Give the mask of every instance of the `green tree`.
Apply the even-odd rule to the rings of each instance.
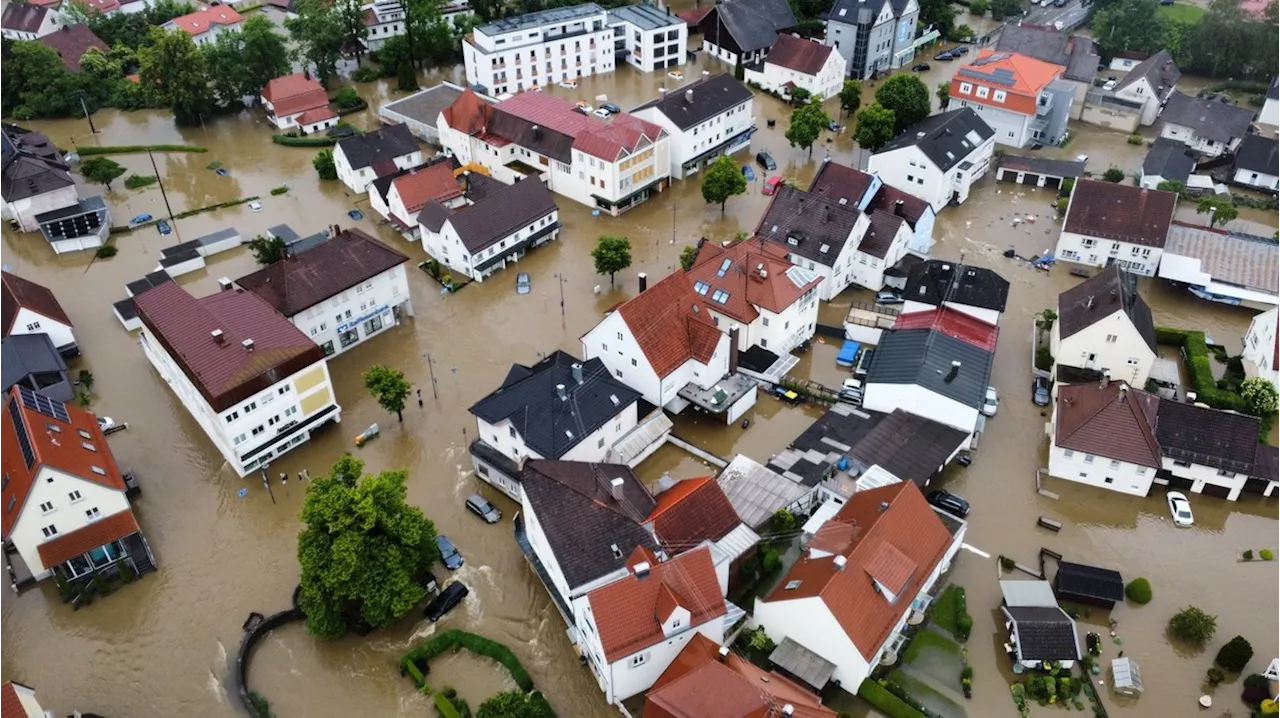
[[[600,236],[591,254],[597,274],[609,274],[611,282],[611,288],[614,284],[614,276],[616,272],[621,271],[631,266],[631,243],[627,237]]]
[[[285,25],[299,50],[301,58],[315,69],[317,79],[325,86],[336,73],[336,65],[340,58],[343,41],[343,28],[337,13],[331,12],[324,0],[297,0],[295,6],[296,17],[285,19]]]
[[[990,11],[991,17],[995,20],[1000,21],[1020,15],[1024,9],[1024,0],[991,0],[990,5]]]
[[[807,89],[800,87],[793,87],[789,93],[793,105],[798,105],[804,103],[812,97],[812,93]]]
[[[956,15],[954,7],[950,0],[923,0],[919,1],[920,11],[918,24],[923,27],[932,26],[940,32],[943,37],[950,37],[954,24]]]
[[[0,89],[6,114],[23,104],[30,94],[55,84],[62,75],[66,74],[65,65],[56,51],[38,41],[12,41],[5,39],[4,44],[6,51],[3,62],[4,71],[0,75]]]
[[[1171,192],[1178,195],[1180,198],[1186,195],[1186,186],[1181,182],[1174,180],[1166,180],[1159,183],[1156,190]]]
[[[319,152],[313,160],[313,165],[321,179],[326,180],[336,180],[338,177],[332,151],[327,149]]]
[[[877,151],[895,137],[894,128],[894,112],[877,103],[873,103],[859,112],[857,118],[857,125],[855,131],[855,139],[859,146],[871,152]]]
[[[398,65],[396,73],[397,79],[397,89],[404,92],[410,92],[416,90],[418,87],[415,68],[411,60],[406,60]]]
[[[380,406],[389,412],[396,413],[399,421],[403,421],[402,413],[405,407],[406,401],[411,389],[411,385],[400,370],[391,368],[384,365],[375,364],[363,373],[363,380],[366,388],[377,401]]]
[[[793,111],[790,121],[790,125],[785,134],[786,139],[793,147],[797,146],[808,150],[810,156],[812,156],[812,146],[831,120],[819,103],[813,103],[802,106]]]
[[[876,90],[876,101],[883,107],[894,112],[894,131],[895,135],[929,116],[931,112],[931,99],[929,90],[920,78],[912,74],[900,73],[889,78]]]
[[[398,35],[387,40],[378,51],[378,59],[384,77],[394,77],[398,75],[404,65],[409,65],[410,74],[414,71],[413,64],[413,51],[404,35]]]
[[[344,109],[349,109],[361,106],[362,100],[354,88],[350,87],[344,87],[339,90],[334,99],[335,104]]]
[[[680,256],[680,264],[685,271],[691,270],[696,259],[699,249],[697,245],[687,245],[682,250]]]
[[[1274,385],[1264,377],[1251,377],[1244,380],[1241,385],[1240,392],[1248,412],[1255,416],[1264,417],[1276,413],[1280,398]]]
[[[845,80],[839,95],[840,106],[846,117],[855,115],[860,107],[861,103],[862,83],[858,80]]]
[[[512,690],[495,694],[482,703],[475,714],[476,718],[555,718],[544,698],[537,691],[527,694],[518,690]]]
[[[435,543],[436,529],[419,508],[406,504],[406,471],[400,470],[362,476],[363,462],[345,453],[335,464],[328,475],[314,480],[307,489],[300,517],[304,525],[298,540],[298,558],[301,570],[301,605],[310,634],[330,639],[340,638],[350,626],[362,624],[374,628],[384,627],[410,612],[427,594],[420,582],[439,555]]]
[[[1103,173],[1102,178],[1105,182],[1117,183],[1121,182],[1125,177],[1124,171],[1114,165],[1110,167]]]
[[[269,265],[280,261],[287,256],[287,246],[284,240],[278,237],[260,235],[249,241],[248,246],[257,263],[263,265]]]
[[[292,68],[292,54],[284,38],[265,15],[255,13],[245,20],[240,34],[241,56],[243,65],[241,90],[242,95],[257,97],[271,79],[289,74]],[[233,37],[238,33],[230,33]]]
[[[170,107],[178,125],[199,125],[205,116],[210,114],[215,99],[209,83],[205,57],[187,32],[168,32],[154,27],[149,37],[151,46],[139,49],[140,79],[144,92],[152,93],[158,101]]]
[[[364,10],[360,0],[337,0],[333,6],[333,10],[336,14],[341,31],[343,45],[355,50],[357,63],[363,55],[364,41],[368,38],[369,28],[364,21]]]
[[[1215,658],[1215,663],[1228,671],[1238,673],[1242,671],[1253,656],[1253,650],[1248,640],[1241,636],[1237,635],[1221,647]]]
[[[415,67],[443,40],[447,41],[449,34],[446,29],[443,34],[437,24],[442,20],[439,0],[402,0],[401,5],[405,8],[406,14],[405,21],[406,37],[409,47],[412,48]]]
[[[720,203],[723,215],[727,199],[732,196],[745,193],[747,188],[747,182],[742,172],[732,158],[726,155],[720,155],[704,173],[701,191],[705,201],[710,204]]]
[[[1157,13],[1159,6],[1157,0],[1122,0],[1112,6],[1100,9],[1095,14],[1092,25],[1093,34],[1103,55],[1110,57],[1123,50],[1146,53],[1152,53],[1162,49],[1166,33],[1165,22]]]
[[[126,169],[108,157],[94,156],[83,161],[80,167],[81,174],[89,181],[105,185],[110,192],[110,183],[125,173]]]
[[[1197,646],[1201,646],[1211,639],[1216,630],[1216,616],[1209,614],[1198,607],[1190,606],[1175,614],[1169,621],[1169,629],[1173,636]]]
[[[969,26],[965,24],[962,24],[955,27],[952,34],[952,39],[962,42],[971,42],[975,39],[976,35],[975,31]]]
[[[1211,225],[1223,225],[1238,218],[1239,212],[1230,199],[1208,196],[1199,200],[1196,210],[1198,214],[1204,214],[1212,212]]]
[[[1125,595],[1131,600],[1141,605],[1145,605],[1153,599],[1152,588],[1147,578],[1140,577],[1131,581],[1125,587]]]
[[[969,7],[970,14],[977,16],[982,16],[986,14],[990,6],[990,0],[971,0]]]
[[[935,96],[937,97],[939,104],[940,111],[946,111],[949,103],[949,82],[945,81],[938,83],[935,89]]]

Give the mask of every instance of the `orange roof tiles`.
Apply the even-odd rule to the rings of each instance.
[[[74,557],[81,555],[115,540],[120,539],[140,531],[135,517],[131,509],[127,509],[99,519],[79,529],[39,544],[38,551],[41,561],[46,568],[57,566]]]
[[[1018,53],[987,49],[979,52],[971,65],[966,66],[953,76],[950,87],[950,98],[1006,109],[1023,114],[1035,114],[1038,94],[1052,81],[1062,76],[1067,68]],[[979,98],[976,94],[976,90],[967,94],[959,92],[961,82],[992,89],[991,97]],[[993,75],[998,71],[1002,75],[1007,74],[1012,83],[998,82],[993,79],[983,79],[980,74]],[[995,102],[994,91],[1005,91],[1007,95],[1005,102]]]
[[[260,94],[264,100],[271,103],[276,117],[285,117],[315,109],[328,108],[328,99],[324,89],[320,83],[305,73],[297,73],[270,80]]]
[[[20,309],[24,308],[70,327],[72,323],[51,291],[45,287],[8,272],[1,272],[0,280],[0,308],[3,319],[1,328],[4,336],[9,336]]]
[[[657,503],[646,521],[653,524],[653,531],[663,544],[678,552],[704,540],[718,541],[742,523],[732,505],[713,476],[682,480],[657,496]]]
[[[237,24],[243,21],[242,16],[233,9],[224,5],[218,5],[193,13],[174,18],[170,22],[173,26],[194,36],[205,33],[214,25],[228,26]]]
[[[723,335],[710,319],[706,304],[694,293],[688,277],[681,271],[670,275],[619,307],[618,311],[628,326],[652,367],[659,377],[666,377],[691,358],[706,364],[710,361]]]
[[[298,125],[309,125],[329,120],[338,117],[337,113],[327,106],[308,110],[300,114],[297,119]]]
[[[894,330],[921,329],[929,329],[960,340],[989,352],[995,352],[999,331],[997,327],[951,307],[943,306],[934,309],[899,315],[894,325]]]
[[[433,199],[442,203],[463,195],[464,191],[450,163],[442,162],[423,168],[415,169],[393,181],[392,185],[398,192],[407,212],[415,214]]]
[[[464,90],[454,102],[443,111],[446,122],[450,128],[471,135],[482,131],[487,126],[493,110],[492,105],[479,97],[475,92],[469,88]]]
[[[706,292],[697,291],[707,300],[713,300],[707,306],[717,312],[749,324],[759,316],[758,307],[777,314],[788,308],[821,283],[821,277],[816,275],[801,285],[794,280],[793,264],[787,260],[787,251],[782,247],[760,239],[738,242],[726,248],[711,242],[700,243],[694,266],[687,272],[696,289],[700,281],[708,287]],[[724,303],[714,301],[718,289],[729,296]],[[808,278],[811,274],[801,273],[801,278]]]
[[[626,113],[617,114],[605,119],[583,113],[570,101],[540,92],[523,92],[494,105],[494,110],[554,131],[572,139],[572,148],[610,162],[616,161],[626,152],[635,152],[658,140],[666,132],[659,126]]]

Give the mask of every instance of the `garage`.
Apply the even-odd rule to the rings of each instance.
[[[1013,183],[1017,182],[1017,178],[1019,173],[1017,170],[1007,169],[1002,168],[997,171],[997,182],[1004,182]]]
[[[1075,160],[1060,160],[1038,157],[1004,154],[997,161],[997,181],[1018,183],[1029,186],[1045,187],[1051,189],[1059,189],[1066,178],[1076,179],[1083,175],[1085,164],[1084,155]]]
[[[1231,488],[1214,484],[1206,483],[1201,494],[1218,498],[1228,498],[1231,493]]]
[[[1265,494],[1268,484],[1267,480],[1255,478],[1248,478],[1242,490],[1243,492],[1261,495]]]
[[[1059,189],[1061,185],[1062,179],[1061,177],[1053,176],[1045,176],[1043,186],[1048,189]]]
[[[1040,175],[1028,172],[1023,175],[1023,178],[1021,183],[1025,185],[1038,186],[1040,179]]]
[[[1168,486],[1170,490],[1190,490],[1194,484],[1194,480],[1175,476],[1170,476]]]

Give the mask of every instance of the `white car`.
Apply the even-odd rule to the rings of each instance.
[[[612,114],[607,110],[602,107],[596,109],[591,113],[598,118],[607,119]]]
[[[561,88],[568,89],[577,89],[577,83],[573,81],[566,80],[558,83]]]
[[[257,201],[249,202],[249,209],[254,212],[258,212],[262,211],[263,207],[261,203]]]
[[[983,415],[990,417],[994,417],[998,409],[998,397],[997,390],[993,387],[988,387],[985,396],[983,405],[981,410]]]
[[[1176,526],[1183,527],[1189,527],[1194,524],[1194,520],[1191,507],[1189,502],[1185,495],[1179,492],[1167,492],[1166,497],[1171,515]]]
[[[684,75],[681,71],[677,70],[673,71],[669,71],[667,74],[671,79],[679,80],[683,79]]]
[[[97,419],[101,431],[106,431],[113,428],[117,425],[111,417],[99,416]]]
[[[1110,91],[1114,90],[1118,83],[1116,80],[1108,80],[1103,86],[1104,91]]]

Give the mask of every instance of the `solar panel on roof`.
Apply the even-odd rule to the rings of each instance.
[[[19,390],[22,401],[25,407],[66,423],[70,422],[69,415],[63,402],[53,400],[45,395],[36,392],[25,386],[20,385]]]
[[[34,466],[35,460],[35,456],[33,448],[20,412],[17,405],[17,401],[11,399],[8,405],[8,410],[27,468],[30,469]]]

